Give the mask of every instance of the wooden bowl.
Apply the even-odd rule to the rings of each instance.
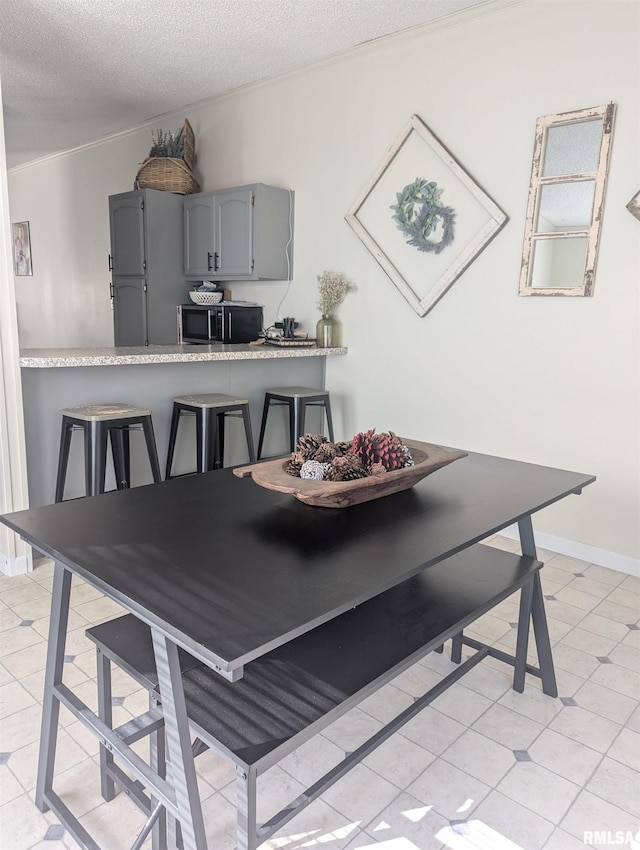
[[[464,451],[446,449],[438,445],[400,438],[410,450],[415,465],[383,474],[346,482],[317,481],[297,478],[286,473],[289,457],[236,468],[232,471],[240,478],[251,477],[255,483],[268,489],[291,494],[306,504],[332,508],[342,508],[380,498],[409,488],[434,471],[467,455]]]

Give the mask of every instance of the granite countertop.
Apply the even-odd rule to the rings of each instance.
[[[266,344],[257,345],[247,344],[226,345],[222,344],[209,344],[207,345],[155,345],[136,347],[86,348],[57,348],[23,349],[20,353],[20,367],[25,368],[46,368],[103,366],[148,365],[166,363],[209,362],[222,361],[287,358],[342,355],[348,353],[345,347],[327,348],[319,348],[315,346],[301,347],[279,347]]]

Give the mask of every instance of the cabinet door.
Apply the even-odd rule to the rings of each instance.
[[[253,193],[252,188],[244,188],[235,191],[216,193],[214,198],[215,250],[217,254],[215,266],[215,277],[225,280],[236,277],[251,278],[253,274]]]
[[[213,276],[214,268],[214,210],[213,197],[210,195],[205,197],[191,197],[184,200],[184,267],[185,275],[195,275],[208,279]]]
[[[143,201],[138,192],[109,197],[109,207],[111,242],[111,262],[114,275],[143,275],[146,267],[145,260]]]
[[[114,277],[113,282],[114,336],[115,346],[144,346],[148,344],[147,314],[147,287],[145,279],[118,279]]]

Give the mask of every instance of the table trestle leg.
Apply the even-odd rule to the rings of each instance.
[[[166,753],[164,729],[164,725],[151,734],[149,743],[150,753],[150,766],[162,779],[166,779]],[[167,850],[167,813],[165,808],[161,807],[153,826],[152,837],[152,850]],[[158,701],[153,694],[149,694],[149,710],[161,709]],[[151,792],[151,803],[152,807],[159,802]]]
[[[557,684],[548,628],[540,577],[537,572],[533,580],[533,590],[531,615],[540,667],[543,693],[554,698],[558,696]]]
[[[541,583],[539,570],[533,578],[533,583],[531,609],[531,616],[540,668],[543,692],[547,695],[554,697],[558,695],[555,673]],[[531,517],[527,516],[518,521],[522,555],[537,558],[534,534]]]
[[[152,627],[152,635],[160,695],[164,716],[166,736],[167,757],[171,765],[171,771],[182,835],[184,850],[206,850],[207,845],[192,748],[177,646],[158,630]]]
[[[36,804],[40,811],[45,812],[50,808],[48,797],[52,791],[60,705],[55,693],[56,687],[62,683],[71,582],[72,574],[56,561],[54,569],[52,597],[44,691],[38,770],[35,798]]]
[[[148,821],[132,850],[136,850],[141,846],[166,807],[175,814],[178,810],[173,789],[131,749],[130,744],[150,734],[160,742],[163,736],[164,722],[161,710],[156,707],[145,715],[135,718],[115,731],[112,727],[111,688],[110,663],[102,654],[98,654],[99,715],[91,711],[62,681],[72,574],[57,562],[54,568],[51,612],[46,670],[36,795],[36,804],[41,811],[51,810],[79,845],[88,850],[100,850],[99,846],[53,789],[53,785],[60,707],[61,703],[90,730],[100,743],[101,789],[105,799],[112,799],[115,794],[115,783],[119,784],[148,817]],[[120,757],[138,781],[133,780],[115,764],[114,755]],[[165,850],[164,839],[157,837],[152,850]],[[154,806],[144,792],[144,787],[154,789]],[[164,756],[161,750],[161,759],[164,764]]]

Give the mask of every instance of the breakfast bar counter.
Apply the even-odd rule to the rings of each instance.
[[[343,347],[331,348],[318,348],[314,346],[296,346],[284,347],[268,344],[228,344],[215,343],[194,345],[155,345],[135,347],[75,348],[58,348],[24,349],[20,352],[20,368],[67,368],[93,366],[149,365],[169,363],[183,363],[273,359],[328,356],[347,354],[347,349]]]
[[[276,386],[308,386],[324,388],[326,358],[346,354],[347,348],[282,347],[266,344],[211,344],[105,348],[23,349],[20,358],[23,394],[30,503],[32,507],[52,503],[54,499],[62,409],[100,403],[124,403],[151,409],[161,469],[166,455],[173,398],[180,395],[213,392],[237,395],[249,399],[254,436],[257,437],[265,389]],[[264,447],[264,457],[288,452],[288,430],[283,407],[271,414]],[[83,450],[81,435],[76,435],[72,440],[65,499],[84,495]],[[241,419],[228,418],[226,465],[247,462],[246,446]],[[195,438],[186,426],[181,433],[174,460],[174,475],[194,469]],[[145,451],[137,445],[137,434],[132,435],[132,481],[134,485],[150,483],[152,479]],[[323,428],[319,410],[310,410],[307,430],[315,431]],[[114,489],[113,475],[108,464],[106,487]],[[340,417],[341,399],[335,399],[334,415]]]

